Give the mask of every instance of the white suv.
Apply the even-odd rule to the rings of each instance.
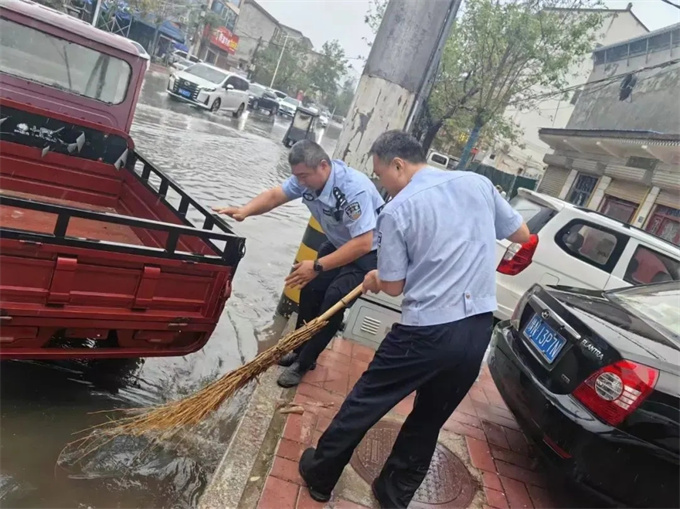
[[[498,309],[494,314],[498,320],[510,319],[519,298],[534,284],[569,286],[596,290],[610,289],[648,283],[680,279],[680,247],[622,222],[549,196],[520,188],[518,195],[510,203],[522,215],[532,235],[530,241],[523,245],[514,244],[507,240],[497,241],[497,274],[496,281]],[[372,346],[377,346],[391,326],[400,319],[400,300],[381,294],[377,295],[367,294],[355,303],[347,319],[344,336]]]
[[[569,286],[597,290],[610,289],[648,283],[680,279],[680,247],[632,226],[598,213],[543,194],[522,189],[510,203],[522,215],[532,234],[532,239],[523,246],[513,244],[506,240],[497,241],[497,293],[498,309],[494,316],[499,319],[509,319],[521,296],[534,284]]]
[[[247,80],[237,75],[204,63],[199,63],[179,72],[173,73],[170,77],[168,82],[167,91],[170,96],[190,103],[213,112],[223,109],[232,112],[234,117],[239,118],[246,108],[249,100],[249,84]]]

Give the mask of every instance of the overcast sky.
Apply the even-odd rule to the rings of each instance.
[[[298,29],[311,39],[316,50],[320,49],[324,41],[338,39],[355,70],[354,75],[360,75],[363,68],[363,62],[355,58],[361,56],[366,57],[370,49],[363,38],[373,39],[373,35],[364,22],[364,16],[368,10],[369,0],[256,0],[282,23]],[[633,0],[633,12],[652,31],[671,24],[680,22],[680,10],[658,0]],[[629,0],[604,0],[607,7],[617,9],[625,9]],[[424,1],[438,1],[436,0],[420,0]]]

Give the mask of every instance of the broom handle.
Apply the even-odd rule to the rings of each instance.
[[[361,295],[362,291],[363,283],[362,283],[344,297],[325,312],[317,318],[321,321],[326,321],[338,312],[347,307],[350,303]]]

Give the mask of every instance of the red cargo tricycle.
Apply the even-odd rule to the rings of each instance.
[[[174,181],[139,154],[128,134],[149,60],[147,53],[135,42],[95,28],[79,20],[26,0],[0,0],[0,359],[108,358],[183,355],[199,350],[207,342],[230,295],[233,276],[245,250],[245,240],[234,234],[226,223],[199,204]]]

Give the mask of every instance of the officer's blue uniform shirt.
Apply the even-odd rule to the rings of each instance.
[[[402,324],[424,326],[448,323],[496,309],[496,239],[506,238],[519,229],[523,219],[497,191],[488,179],[472,172],[442,171],[427,167],[417,172],[407,186],[386,205],[378,221],[378,271],[380,279],[390,282],[405,280],[404,295],[402,306]]]
[[[302,197],[304,203],[309,209],[312,215],[320,224],[328,240],[337,248],[341,247],[351,239],[371,231],[375,230],[379,211],[384,202],[376,187],[366,175],[347,166],[343,161],[333,160],[331,172],[328,180],[321,193],[301,186],[295,176],[288,178],[282,185],[283,191],[290,200]],[[373,249],[377,249],[377,235],[373,236]]]

